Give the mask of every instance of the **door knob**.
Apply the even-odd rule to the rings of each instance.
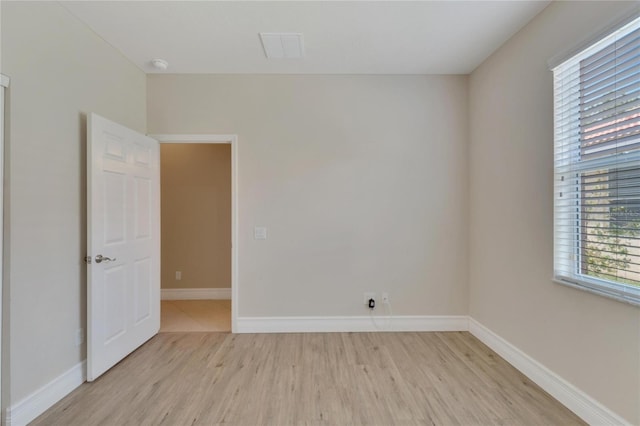
[[[98,263],[105,262],[116,261],[116,258],[113,258],[113,259],[100,254],[95,257],[95,262]]]

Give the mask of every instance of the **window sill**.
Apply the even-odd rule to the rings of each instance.
[[[607,291],[603,289],[595,288],[587,285],[565,280],[558,278],[553,277],[552,280],[555,283],[570,287],[590,293],[600,296],[615,300],[619,302],[625,303],[633,306],[640,307],[640,300],[630,297],[632,296],[626,297],[624,295],[612,293]]]

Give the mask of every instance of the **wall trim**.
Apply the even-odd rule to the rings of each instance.
[[[86,361],[82,361],[73,367],[7,409],[5,415],[5,426],[23,426],[32,421],[41,414],[85,382],[86,378]]]
[[[227,300],[231,300],[231,288],[186,288],[182,289],[161,289],[161,300],[200,300],[204,299]]]
[[[303,317],[239,317],[236,333],[270,333],[311,332],[338,332],[415,331],[468,331],[468,317],[463,315],[457,316],[394,316],[389,320],[387,316],[381,315],[376,315],[373,320],[370,316],[344,316],[322,317],[315,316]]]
[[[162,143],[202,143],[206,144],[215,143],[232,143],[237,140],[237,136],[229,134],[228,135],[212,134],[149,134],[148,136]]]
[[[627,421],[543,365],[509,342],[469,316],[469,332],[485,344],[509,363],[551,395],[566,407],[588,423],[592,425],[631,425]]]
[[[0,73],[0,180],[2,184],[0,187],[0,224],[4,223],[3,213],[5,204],[4,199],[4,187],[5,181],[4,177],[5,147],[5,142],[4,138],[5,130],[5,92],[9,85],[10,80],[8,76]],[[2,296],[5,285],[3,278],[3,266],[5,261],[4,250],[4,231],[0,228],[0,320],[2,317],[2,307],[4,303]],[[2,377],[1,365],[3,351],[2,342],[4,340],[6,332],[0,332],[0,402],[3,401],[2,394],[7,391],[1,386],[3,382]]]

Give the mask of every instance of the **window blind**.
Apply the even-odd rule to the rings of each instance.
[[[637,19],[565,62],[554,68],[554,166],[555,172],[554,195],[554,273],[556,280],[631,303],[640,304],[640,19]]]

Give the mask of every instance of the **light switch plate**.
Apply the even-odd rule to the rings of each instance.
[[[266,240],[267,238],[267,228],[265,227],[254,227],[254,239],[257,240]]]
[[[84,342],[84,329],[82,328],[78,329],[77,328],[75,339],[75,345],[77,346],[81,346]]]

